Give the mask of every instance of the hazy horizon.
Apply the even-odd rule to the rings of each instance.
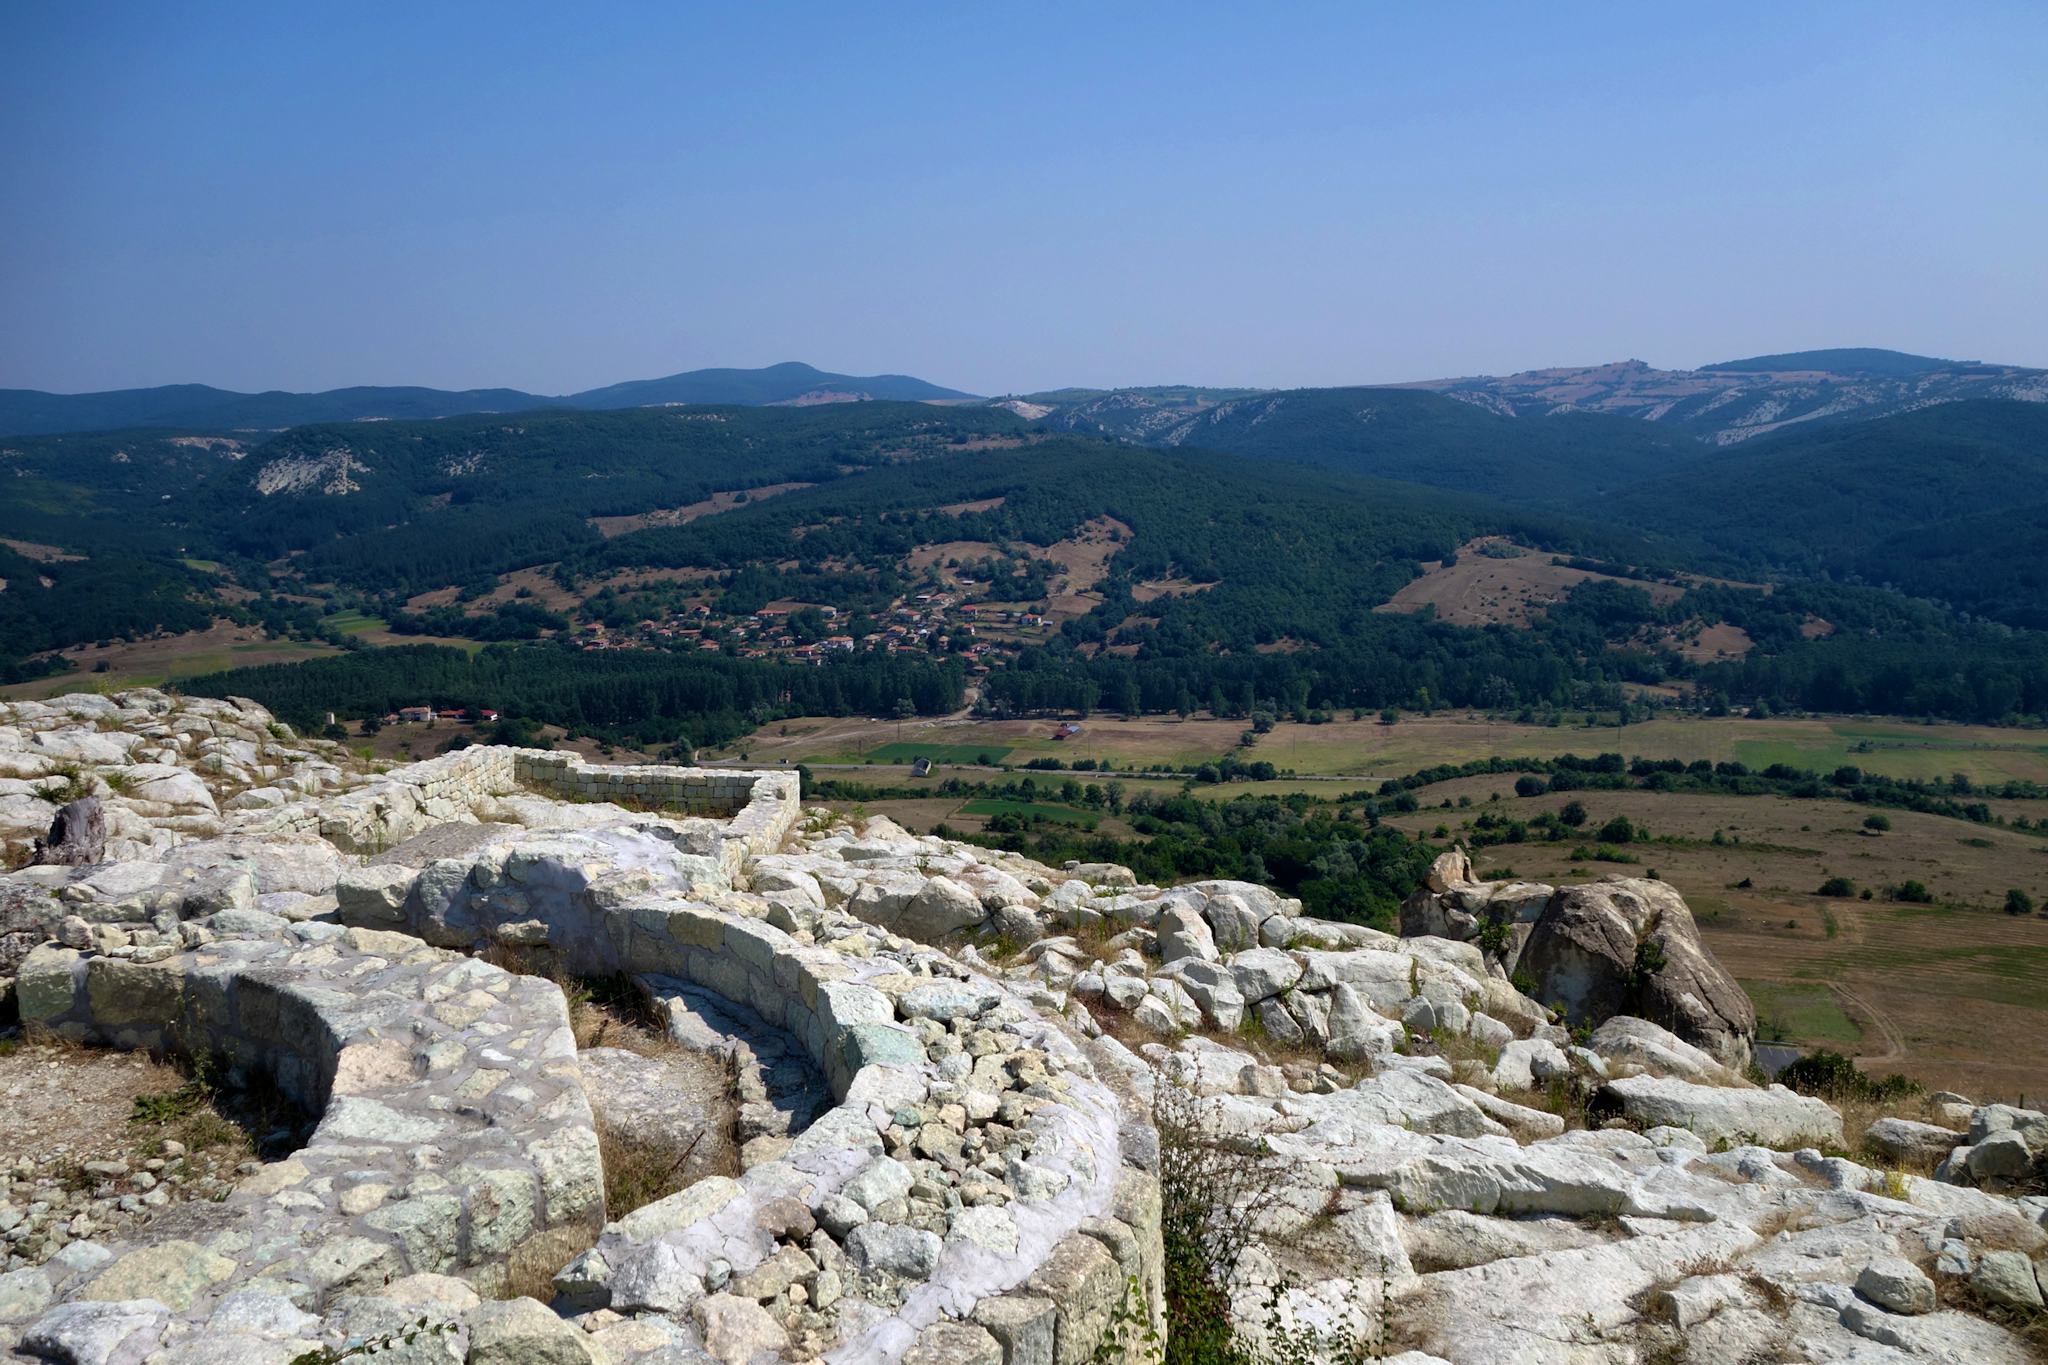
[[[0,386],[71,392],[195,382],[244,392],[406,384],[555,394],[698,368],[803,361],[837,373],[903,373],[979,394],[1164,383],[1274,387],[1390,383],[1634,359],[1673,369],[1767,353],[1853,345],[2048,368],[2048,87],[2048,10],[2022,4],[1733,6],[1657,18],[1592,6],[1406,13],[1309,4],[1260,29],[1226,7],[849,12],[814,5],[562,12],[536,4],[310,12],[226,3],[175,11],[87,3],[0,13],[0,233]]]

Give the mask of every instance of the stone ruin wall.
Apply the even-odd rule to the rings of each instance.
[[[800,782],[795,772],[714,770],[666,765],[592,765],[573,754],[479,744],[379,774],[363,786],[327,801],[290,807],[238,824],[243,833],[315,833],[348,850],[374,850],[392,845],[436,822],[467,819],[477,802],[525,790],[577,802],[612,802],[668,808],[687,814],[725,818],[737,857],[774,851],[800,817]]]
[[[936,951],[901,940],[886,958],[799,941],[766,920],[706,904],[659,902],[614,908],[580,902],[552,925],[550,945],[573,970],[690,983],[753,1012],[798,1040],[839,1102],[796,1137],[785,1154],[732,1180],[713,1177],[644,1210],[604,1210],[595,1130],[558,989],[379,926],[293,923],[281,942],[254,934],[115,955],[49,943],[32,951],[20,970],[16,992],[24,1024],[78,1041],[212,1059],[238,1075],[264,1075],[319,1123],[305,1147],[244,1181],[231,1198],[242,1252],[143,1238],[79,1269],[53,1264],[44,1276],[53,1319],[26,1347],[101,1326],[112,1300],[131,1314],[118,1327],[148,1337],[182,1321],[198,1331],[237,1293],[284,1294],[296,1311],[343,1313],[356,1295],[412,1274],[459,1274],[489,1293],[524,1247],[553,1230],[603,1227],[596,1246],[560,1273],[557,1303],[645,1312],[688,1310],[707,1262],[745,1275],[776,1249],[747,1223],[795,1191],[827,1197],[882,1151],[876,1134],[933,1094],[955,1092],[925,1043],[955,1011],[986,1012],[1006,994]],[[1017,999],[999,1031],[1006,1055],[1044,1059],[1002,1085],[1039,1092],[1028,1121],[1043,1161],[1006,1209],[1007,1243],[947,1242],[930,1276],[832,1358],[882,1361],[990,1349],[1016,1361],[1100,1359],[1114,1319],[1165,1320],[1157,1182],[1125,1157],[1119,1129],[1142,1118],[1100,1082],[1078,1046]],[[727,878],[782,845],[800,815],[796,774],[590,765],[573,756],[479,746],[396,770],[327,803],[239,817],[237,834],[319,834],[346,849],[383,848],[488,798],[535,790],[573,802],[622,802],[725,818],[716,861]]]
[[[2048,1114],[1941,1093],[1872,1126],[1853,1155],[1833,1106],[1740,1076],[1754,1023],[1671,887],[1625,878],[1566,888],[1481,883],[1447,853],[1403,911],[1405,938],[1313,919],[1267,888],[1229,881],[1155,887],[1112,865],[1043,866],[1015,856],[910,834],[882,818],[802,824],[794,774],[604,767],[538,751],[466,750],[365,779],[312,752],[266,753],[261,708],[140,697],[0,708],[0,764],[22,785],[60,763],[137,765],[107,794],[121,850],[99,868],[37,868],[0,877],[0,908],[32,943],[17,975],[23,1015],[72,1038],[221,1055],[272,1077],[320,1115],[311,1143],[235,1188],[216,1223],[150,1225],[125,1245],[74,1240],[53,1258],[0,1274],[0,1347],[11,1359],[129,1365],[288,1365],[307,1345],[347,1351],[425,1312],[452,1335],[406,1361],[670,1365],[805,1359],[914,1365],[1059,1365],[1147,1356],[1117,1325],[1163,1327],[1159,1146],[1149,1102],[1170,1093],[1233,1150],[1267,1152],[1292,1181],[1224,1288],[1238,1333],[1312,1343],[1320,1324],[1391,1316],[1418,1346],[1400,1365],[1670,1358],[2021,1362],[2034,1357],[2012,1327],[2048,1286],[2048,1199],[2029,1184],[2048,1163]],[[780,1030],[828,1079],[833,1105],[749,1155],[738,1178],[712,1176],[636,1210],[602,1210],[602,1163],[560,990],[468,955],[529,946],[575,972],[628,974],[669,1007],[700,990]],[[560,1232],[590,1247],[555,1274],[551,1302],[491,1301],[525,1245]],[[1647,936],[1664,947],[1659,978],[1627,998],[1654,1018],[1608,1013]],[[418,831],[481,820],[477,838],[430,839],[409,863],[383,856]],[[1590,1027],[1574,1033],[1507,979],[1512,964]],[[244,775],[209,797],[189,767],[239,753]],[[1586,1104],[1584,1128],[1541,1106],[1547,1087]],[[1339,1260],[1308,1255],[1317,1237],[1338,1238]]]

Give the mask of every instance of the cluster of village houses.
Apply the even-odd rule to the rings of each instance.
[[[1017,647],[1014,641],[988,637],[984,632],[1012,633],[1042,630],[1049,622],[1040,613],[958,602],[953,593],[918,593],[895,603],[885,615],[886,624],[857,638],[849,633],[835,633],[816,640],[799,640],[788,628],[788,617],[809,608],[834,625],[848,620],[848,614],[833,606],[789,603],[768,606],[744,615],[722,615],[706,603],[668,614],[665,619],[644,619],[627,628],[613,629],[595,621],[579,627],[576,638],[579,648],[589,651],[690,647],[716,652],[733,644],[744,658],[780,658],[794,662],[820,664],[835,654],[869,650],[927,652],[935,640],[947,643],[964,635],[973,641],[958,652],[974,660],[974,672],[987,672],[989,656]]]
[[[491,723],[499,720],[500,714],[496,709],[438,708],[428,706],[412,706],[401,708],[382,717],[382,723],[386,725],[409,724],[431,725],[438,721],[462,723]],[[330,723],[334,722],[330,712]]]

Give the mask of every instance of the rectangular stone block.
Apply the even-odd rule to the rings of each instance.
[[[25,1024],[47,1025],[72,1013],[82,994],[83,972],[80,966],[81,954],[75,950],[46,943],[32,950],[22,963],[15,982],[20,1016]]]
[[[972,1320],[994,1337],[1001,1347],[1003,1365],[1053,1365],[1055,1338],[1055,1304],[1049,1299],[1031,1294],[1013,1293],[981,1300],[971,1314]]]
[[[1063,1240],[1043,1265],[1024,1282],[1028,1292],[1051,1300],[1055,1306],[1054,1365],[1079,1365],[1092,1359],[1106,1331],[1112,1313],[1124,1290],[1124,1278],[1114,1258],[1096,1240],[1078,1233]]]
[[[158,1029],[174,1023],[182,1016],[183,969],[175,960],[160,964],[144,964],[112,958],[95,957],[86,964],[86,997],[95,1024],[108,1029],[136,1025]]]
[[[772,972],[777,953],[794,950],[796,946],[786,934],[763,921],[734,918],[724,924],[724,940],[727,950],[755,969],[765,974]]]

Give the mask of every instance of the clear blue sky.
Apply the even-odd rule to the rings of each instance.
[[[0,0],[0,385],[73,390],[190,381],[247,389],[403,383],[561,391],[690,368],[802,359],[832,370],[905,372],[987,393],[1068,384],[1378,382],[1638,357],[1666,367],[1810,346],[1869,345],[2048,366],[2048,3],[1016,5],[117,4]]]

